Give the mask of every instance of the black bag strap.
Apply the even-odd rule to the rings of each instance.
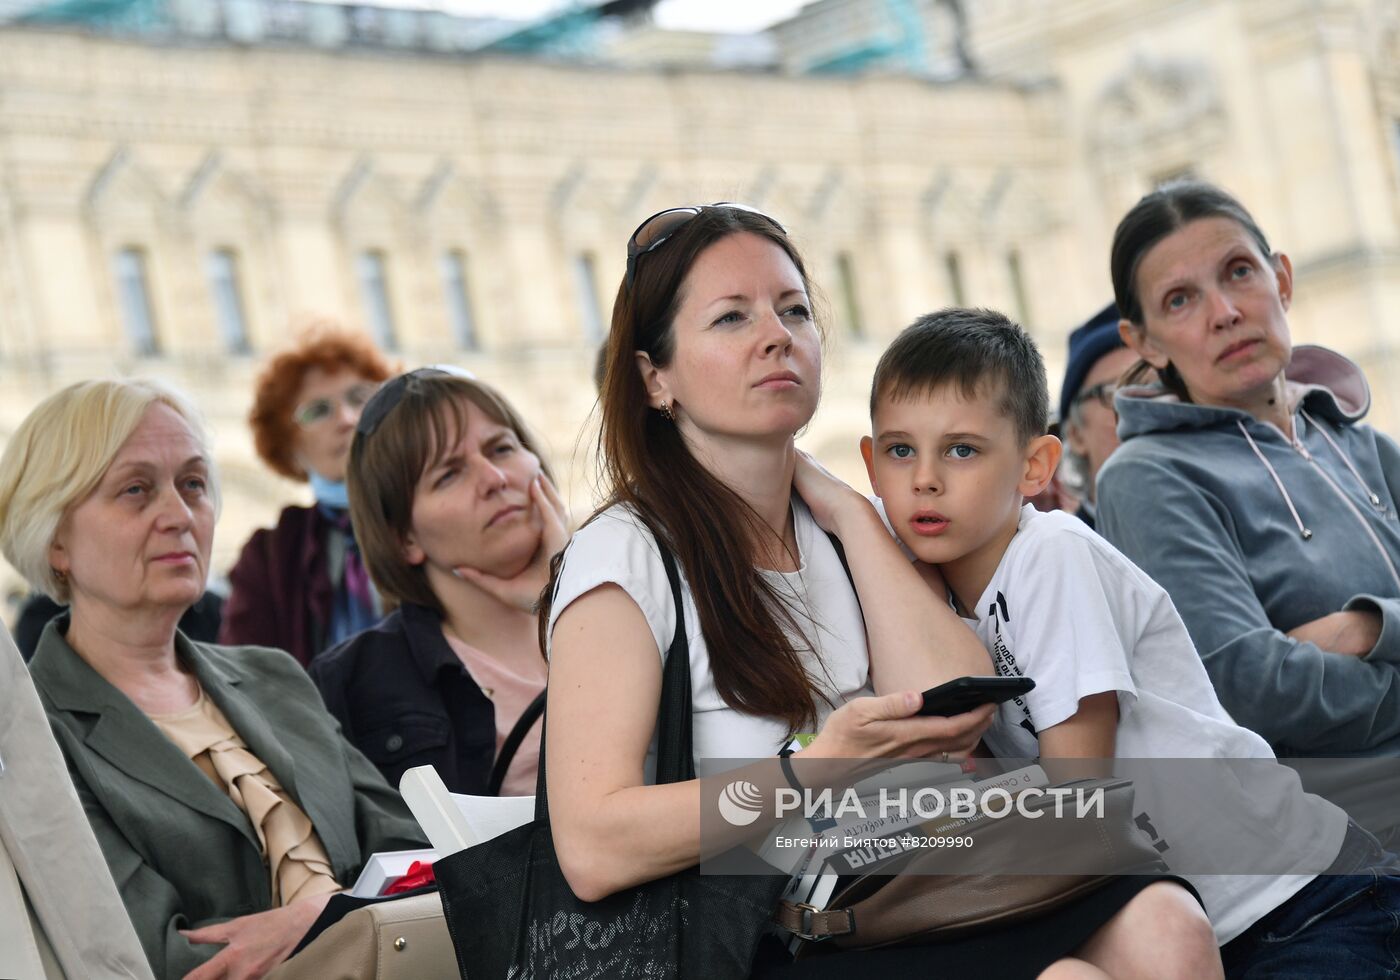
[[[832,545],[849,582],[854,590],[855,584],[843,546],[839,538],[834,534],[830,532],[825,532],[827,537]]]
[[[675,630],[666,658],[658,720],[658,735],[656,765],[656,783],[661,784],[685,781],[695,778],[690,667],[687,632],[679,573],[670,548],[653,533],[670,584],[675,612]]]
[[[861,605],[858,591],[842,544],[837,536],[830,532],[825,532],[830,541],[841,564],[855,596],[857,607],[860,613],[863,625],[865,621],[863,609]]]
[[[546,692],[542,691],[526,708],[508,734],[494,763],[488,782],[487,795],[498,796],[506,774],[520,745],[537,720],[542,716],[546,698]]]
[[[690,665],[687,633],[679,574],[674,557],[669,548],[655,532],[651,531],[668,578],[676,616],[675,631],[667,653],[658,713],[657,732],[656,780],[658,784],[684,781],[695,778],[693,746]],[[548,821],[548,807],[546,790],[544,720],[542,726],[536,793],[536,821]],[[538,699],[543,713],[543,693]]]

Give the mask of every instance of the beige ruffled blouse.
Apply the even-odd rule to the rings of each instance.
[[[325,848],[306,814],[287,794],[271,771],[252,753],[217,706],[201,691],[197,704],[182,712],[168,715],[151,715],[151,719],[248,817],[253,826],[272,881],[271,903],[275,908],[309,896],[339,891]]]

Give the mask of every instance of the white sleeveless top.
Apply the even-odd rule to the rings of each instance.
[[[804,636],[791,638],[814,683],[838,706],[854,697],[872,694],[865,629],[855,592],[834,548],[805,505],[795,499],[793,509],[800,564],[797,572],[762,571],[762,575],[784,596]],[[550,637],[559,615],[572,601],[599,586],[611,582],[622,588],[640,608],[649,625],[663,664],[674,634],[676,619],[670,584],[652,535],[630,510],[620,505],[608,509],[574,535],[560,569],[548,627]],[[681,590],[690,654],[695,757],[699,773],[720,771],[754,758],[772,755],[785,745],[790,733],[782,721],[741,713],[727,706],[716,691],[707,648],[691,591],[682,571]],[[818,701],[818,730],[833,708]],[[648,779],[653,778],[655,738],[647,760]],[[710,760],[736,760],[732,763],[704,763]]]

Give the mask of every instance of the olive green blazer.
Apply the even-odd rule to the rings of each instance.
[[[271,908],[271,880],[248,817],[121,692],[102,678],[65,642],[66,614],[46,627],[29,668],[73,781],[139,939],[157,977],[179,978],[218,952],[221,946],[189,944],[176,930],[196,928]],[[325,847],[338,882],[349,887],[372,852],[427,847],[422,833],[398,794],[360,752],[346,742],[303,668],[287,653],[260,647],[224,647],[194,642],[177,633],[176,652],[247,744],[309,816]]]

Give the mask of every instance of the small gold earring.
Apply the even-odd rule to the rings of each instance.
[[[675,420],[670,401],[663,402],[659,410],[663,417],[674,424]]]
[[[67,581],[66,573],[56,568],[51,568],[51,574],[55,581],[61,584]]]

